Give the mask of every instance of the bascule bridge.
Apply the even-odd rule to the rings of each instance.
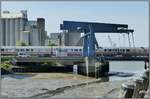
[[[96,39],[95,34],[96,33],[126,33],[129,37],[130,32],[132,35],[134,31],[133,29],[128,29],[128,25],[124,24],[120,24],[102,23],[85,22],[71,21],[63,21],[63,24],[60,25],[60,29],[63,30],[68,31],[70,33],[84,33],[83,50],[83,55],[85,59],[85,66],[82,67],[82,72],[88,76],[96,76],[97,72],[100,73],[110,72],[109,71],[109,63],[101,56],[97,57],[95,51],[96,53],[96,48],[99,48],[99,46]],[[130,39],[129,42],[129,44],[131,47],[130,43]]]

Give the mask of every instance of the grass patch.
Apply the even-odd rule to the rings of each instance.
[[[0,64],[1,69],[2,68],[8,71],[11,71],[12,65],[9,61],[6,61]]]
[[[8,56],[6,57],[2,57],[1,60],[2,64],[4,62],[10,61],[13,60],[11,59],[15,57],[12,56]]]

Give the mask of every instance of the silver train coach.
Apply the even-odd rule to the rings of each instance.
[[[5,56],[6,55],[17,55],[17,53],[22,52],[27,53],[34,56],[82,56],[83,54],[83,47],[79,46],[2,46],[1,49],[1,54]],[[132,48],[126,47],[106,47],[102,48],[102,47],[96,50],[96,55],[102,55],[100,54],[106,55],[110,55],[127,54],[138,54],[147,55],[149,52],[148,48],[142,47],[130,47]]]

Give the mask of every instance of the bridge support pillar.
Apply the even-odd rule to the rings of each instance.
[[[105,74],[109,72],[109,62],[105,61],[98,61],[94,58],[90,57],[85,57],[85,63],[81,65],[82,64],[78,65],[78,74],[85,75],[89,77],[93,77],[98,78],[104,76],[105,76]]]
[[[85,67],[86,71],[86,76],[95,76],[95,70],[96,72],[95,67],[95,62],[96,62],[94,58],[92,57],[85,57],[85,65],[86,69]]]
[[[96,78],[104,76],[106,76],[109,71],[109,62],[107,61],[100,61],[102,62],[98,61],[95,63],[96,73],[95,71],[96,75],[95,73]]]

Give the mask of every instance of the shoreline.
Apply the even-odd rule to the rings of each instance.
[[[70,97],[75,96],[87,96],[87,95],[91,89],[92,90],[96,92],[89,94],[89,96],[107,96],[107,94],[109,94],[114,93],[116,88],[120,88],[122,83],[129,81],[130,80],[114,81],[106,81],[109,79],[97,79],[80,75],[71,74],[65,73],[26,73],[28,74],[22,73],[18,73],[15,75],[9,75],[3,76],[2,81],[2,96],[9,97],[58,97],[63,96],[68,97],[70,94]],[[17,77],[18,77],[18,79],[14,78]]]

